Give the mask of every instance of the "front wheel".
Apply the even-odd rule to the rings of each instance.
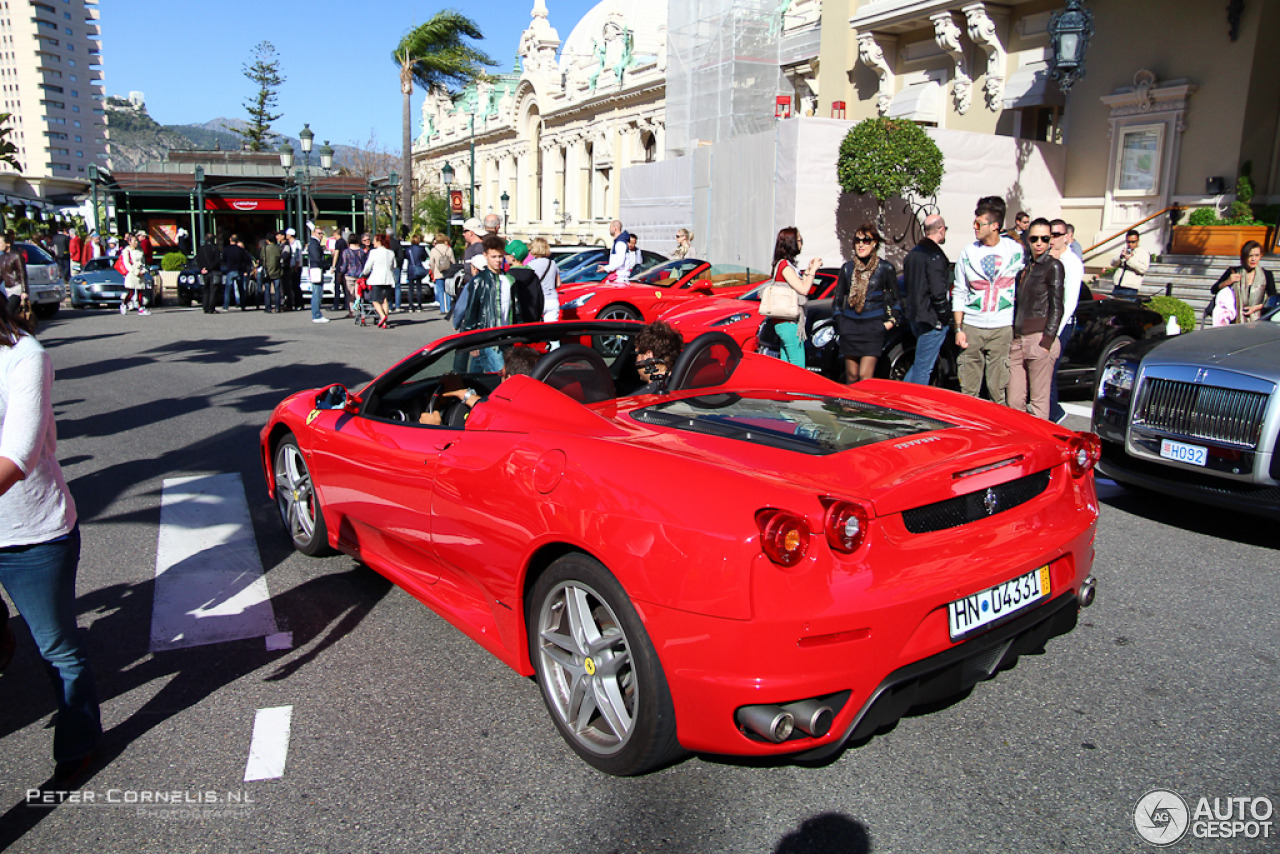
[[[296,549],[305,555],[316,556],[333,553],[328,544],[326,524],[307,464],[294,436],[288,435],[277,446],[274,456],[275,493],[282,522]]]
[[[637,321],[641,319],[641,315],[636,310],[629,306],[621,304],[608,305],[597,315],[597,319],[604,320],[614,320]]]
[[[676,737],[675,713],[660,662],[635,609],[619,583],[601,564],[586,555],[570,554],[555,561],[538,580],[527,603],[527,616],[530,652],[545,703],[562,737],[588,764],[612,776],[640,775],[670,762],[682,752]]]

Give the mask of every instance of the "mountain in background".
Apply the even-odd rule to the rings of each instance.
[[[148,114],[145,104],[113,96],[106,99],[107,121],[110,132],[107,146],[113,171],[135,171],[145,163],[164,160],[170,150],[210,149],[239,150],[244,140],[231,129],[248,127],[244,120],[219,117],[200,124],[176,125],[160,125]],[[367,170],[366,164],[381,154],[375,138],[365,147],[329,143],[335,150],[334,168],[345,167],[362,172]],[[295,161],[299,166],[302,161],[300,141],[294,137],[280,136],[272,146],[277,149],[282,141],[288,141],[295,151]],[[313,167],[319,164],[319,149],[323,142],[316,138],[311,157]],[[386,153],[388,161],[394,163],[394,156]]]

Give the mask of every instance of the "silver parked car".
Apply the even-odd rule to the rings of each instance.
[[[1208,329],[1190,334],[1138,342],[1115,352],[1103,367],[1093,408],[1093,430],[1102,438],[1103,454],[1097,470],[1121,483],[1280,520],[1280,309],[1273,308],[1257,323]]]

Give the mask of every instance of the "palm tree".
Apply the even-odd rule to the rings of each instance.
[[[484,76],[484,66],[496,66],[496,62],[484,53],[466,43],[465,39],[483,39],[482,32],[476,23],[458,12],[443,9],[426,22],[410,30],[404,35],[393,53],[393,60],[399,68],[402,97],[402,153],[403,187],[402,224],[411,226],[413,205],[411,110],[411,100],[415,83],[429,90],[434,88],[447,89],[450,84],[461,86]]]

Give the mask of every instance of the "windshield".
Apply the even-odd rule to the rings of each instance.
[[[84,264],[82,268],[83,273],[97,272],[112,269],[112,260],[108,258],[96,258]]]
[[[27,264],[44,264],[46,265],[55,263],[52,257],[39,247],[28,243],[19,243],[16,247],[23,252],[25,260]]]
[[[878,442],[897,439],[954,426],[945,422],[858,401],[814,396],[744,397],[731,392],[663,402],[634,412],[631,417],[642,423],[706,434],[815,455],[828,455]]]
[[[640,275],[634,276],[631,281],[635,284],[656,287],[670,287],[706,262],[694,259],[683,259],[660,264]]]

